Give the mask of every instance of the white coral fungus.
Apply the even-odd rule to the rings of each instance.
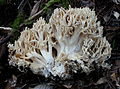
[[[25,30],[21,32],[21,34],[19,38],[14,44],[10,44],[8,45],[9,49],[9,64],[12,65],[20,67],[20,66],[27,67],[28,67],[34,72],[32,73],[44,75],[45,77],[54,76],[58,76],[62,78],[63,77],[71,75],[71,73],[77,73],[78,70],[82,70],[80,71],[83,72],[87,73],[87,74],[93,70],[94,70],[94,65],[96,64],[99,68],[100,66],[104,67],[108,67],[108,64],[104,62],[109,59],[111,54],[111,49],[110,45],[106,39],[106,38],[102,36],[103,32],[103,27],[101,26],[99,21],[97,21],[97,16],[95,15],[95,11],[88,9],[90,8],[84,7],[86,8],[68,8],[70,9],[66,10],[63,8],[59,8],[54,10],[54,12],[50,18],[49,23],[46,23],[44,19],[40,18],[36,23],[34,23],[32,28],[30,29],[26,28]]]

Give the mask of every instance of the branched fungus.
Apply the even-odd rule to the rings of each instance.
[[[99,21],[97,21],[97,16],[95,15],[95,11],[88,9],[90,8],[84,7],[86,8],[68,8],[70,9],[66,10],[63,8],[59,8],[55,9],[51,17],[50,18],[49,23],[46,23],[44,19],[42,18],[41,18],[35,23],[31,29],[26,28],[25,30],[21,32],[21,34],[19,38],[14,44],[10,44],[8,45],[9,49],[9,64],[15,66],[17,65],[18,67],[22,66],[24,67],[28,67],[34,72],[32,73],[44,75],[45,77],[54,76],[58,76],[62,78],[65,78],[69,76],[73,73],[77,73],[78,70],[81,70],[81,72],[85,72],[87,74],[94,70],[94,65],[100,66],[108,68],[109,66],[105,61],[109,59],[111,54],[111,48],[109,43],[103,35],[103,27],[101,26]]]

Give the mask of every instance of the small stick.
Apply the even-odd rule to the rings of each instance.
[[[0,27],[0,30],[12,30],[12,28],[8,27]]]

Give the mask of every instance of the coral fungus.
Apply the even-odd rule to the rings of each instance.
[[[100,66],[105,67],[109,67],[107,63],[104,61],[108,60],[111,54],[111,49],[110,45],[106,39],[102,34],[103,34],[103,27],[101,26],[99,21],[97,21],[97,16],[95,15],[95,11],[92,10],[86,7],[84,8],[68,8],[70,9],[66,10],[63,8],[59,8],[55,9],[51,17],[50,18],[49,23],[46,23],[44,19],[43,18],[39,18],[36,23],[34,23],[33,27],[30,29],[26,28],[25,30],[21,32],[21,34],[19,38],[14,44],[10,44],[8,45],[9,49],[9,64],[15,66],[16,64],[19,68],[19,66],[28,67],[34,72],[32,73],[44,75],[46,77],[53,76],[66,77],[72,74],[71,73],[77,73],[78,70],[81,70],[81,72],[90,73],[93,69],[94,71],[94,64],[96,64],[99,68]]]

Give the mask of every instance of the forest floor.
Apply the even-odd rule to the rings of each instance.
[[[120,0],[0,0],[0,89],[120,89]],[[33,74],[29,69],[25,72],[21,72],[16,68],[8,65],[8,50],[7,45],[9,42],[13,43],[19,36],[21,31],[26,27],[31,27],[34,22],[41,16],[45,18],[47,22],[49,18],[54,9],[60,7],[68,8],[70,4],[71,6],[72,7],[90,7],[90,8],[95,10],[97,16],[99,21],[100,21],[102,26],[104,27],[104,34],[111,45],[112,49],[112,53],[111,57],[108,61],[112,66],[110,70],[102,69],[93,71],[88,75],[84,76],[84,75],[79,76],[80,78],[76,77],[75,75],[73,79],[67,80],[62,80],[58,78],[52,79],[54,80],[47,78],[47,79],[42,76]]]

